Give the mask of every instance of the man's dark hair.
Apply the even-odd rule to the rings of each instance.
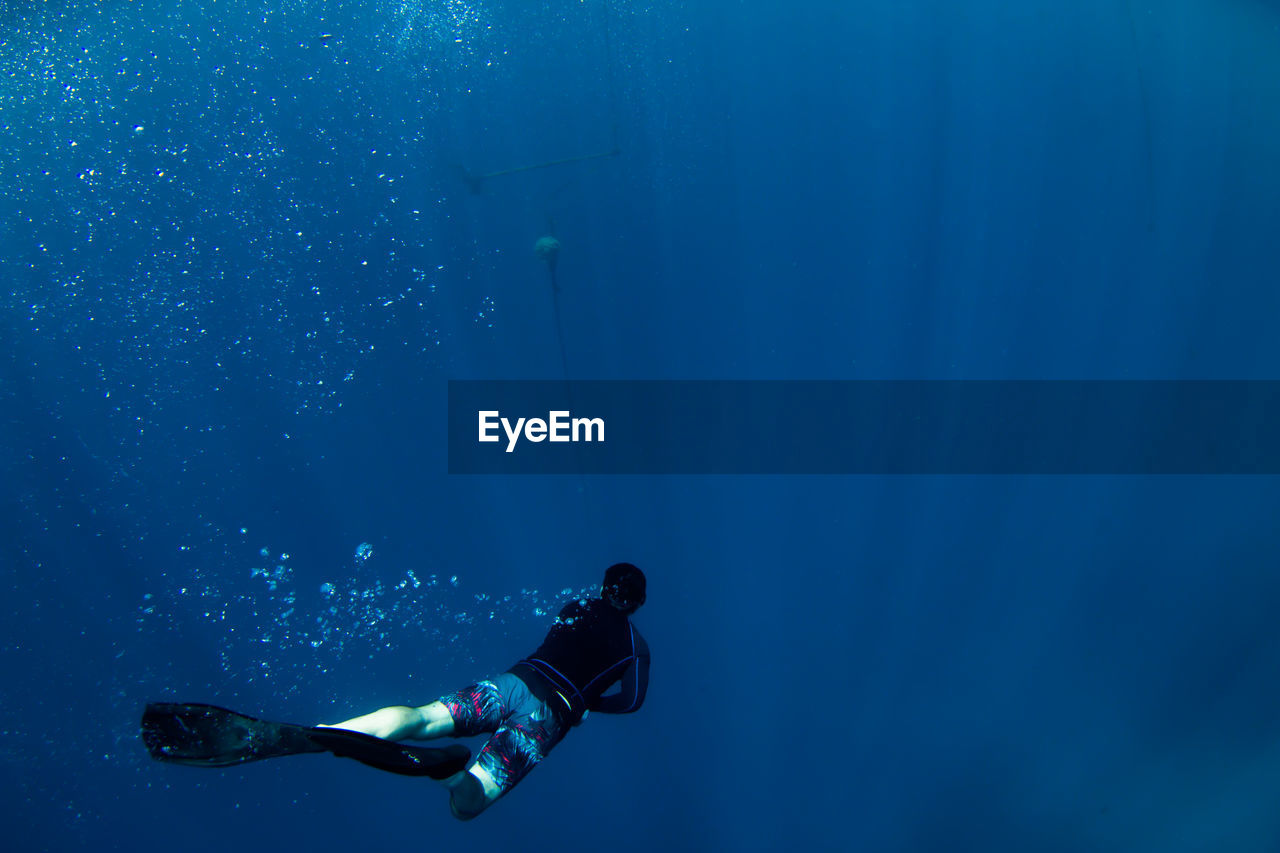
[[[646,579],[644,573],[635,565],[623,562],[612,565],[606,570],[601,590],[602,597],[616,603],[627,613],[633,612],[645,603],[646,597]]]

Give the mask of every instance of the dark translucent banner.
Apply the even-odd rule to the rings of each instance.
[[[464,474],[1280,474],[1280,381],[453,381],[449,383],[449,471]]]

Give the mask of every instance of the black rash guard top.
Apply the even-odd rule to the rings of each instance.
[[[603,599],[572,601],[560,611],[555,623],[535,652],[512,667],[511,671],[523,680],[537,697],[557,711],[571,725],[577,725],[587,710],[605,713],[628,713],[637,710],[643,703],[648,687],[650,656],[647,644],[626,615]],[[614,684],[620,684],[620,691],[608,696],[603,694]]]

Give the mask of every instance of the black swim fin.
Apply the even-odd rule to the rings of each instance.
[[[454,744],[441,748],[407,746],[354,731],[264,721],[216,706],[197,703],[151,703],[146,706],[141,723],[141,736],[151,756],[158,761],[204,767],[225,767],[263,759],[305,753],[328,752],[341,757],[348,757],[375,768],[399,774],[444,779],[465,769],[471,753],[465,746]]]

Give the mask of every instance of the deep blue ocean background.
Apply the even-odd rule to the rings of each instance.
[[[1280,5],[1257,0],[759,2],[387,0],[9,2],[0,8],[0,813],[5,849],[40,851],[511,850],[1280,851],[1279,482],[1265,477],[451,477],[445,472],[445,381],[562,377],[550,283],[532,244],[555,230],[566,363],[573,378],[1280,379]],[[419,703],[504,668],[534,648],[558,607],[620,559],[647,570],[650,601],[635,619],[653,647],[653,686],[640,714],[587,720],[508,798],[472,824],[454,821],[439,786],[313,755],[215,772],[152,763],[136,736],[141,705],[155,699],[207,701],[278,719],[331,722],[387,704]],[[491,178],[473,195],[461,173],[478,174],[612,150],[620,155]]]

